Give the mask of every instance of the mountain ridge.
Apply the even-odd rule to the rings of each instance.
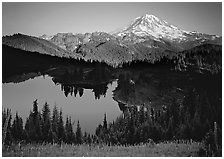
[[[160,19],[153,15],[146,14],[135,19],[126,27],[115,33],[96,32],[83,34],[79,33],[75,34],[71,33],[58,33],[50,36],[45,34],[39,37],[34,37],[21,34],[16,34],[12,36],[4,36],[2,42],[6,45],[28,51],[34,51],[55,56],[77,59],[82,59],[86,61],[93,61],[104,62],[114,67],[122,66],[124,63],[128,63],[134,61],[148,61],[150,64],[160,60],[165,57],[169,59],[172,59],[178,56],[178,53],[188,50],[200,45],[209,44],[221,45],[222,37],[214,35],[210,35],[193,31],[192,32],[179,29],[175,26],[170,24],[164,20]]]

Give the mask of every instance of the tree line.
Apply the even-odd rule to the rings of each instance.
[[[218,145],[221,146],[222,136],[221,129],[222,129],[221,125],[222,120],[221,113],[218,108],[211,105],[205,97],[201,96],[199,96],[193,88],[185,98],[181,106],[174,98],[170,105],[162,107],[162,109],[154,109],[156,108],[147,109],[143,106],[139,107],[132,107],[127,109],[122,116],[119,117],[114,121],[108,123],[105,113],[103,122],[96,129],[95,134],[88,134],[87,132],[83,133],[79,121],[77,122],[76,131],[73,130],[73,124],[71,117],[67,116],[65,123],[63,120],[62,109],[59,110],[55,105],[52,112],[52,115],[47,101],[43,106],[42,111],[38,111],[38,104],[36,99],[33,103],[33,108],[25,122],[25,128],[22,119],[17,112],[12,122],[11,113],[9,109],[4,109],[2,117],[3,129],[8,116],[10,116],[7,130],[2,130],[6,133],[5,144],[11,144],[9,143],[24,141],[28,143],[57,143],[80,144],[85,143],[89,144],[94,143],[103,143],[109,145],[133,145],[141,143],[146,143],[152,140],[155,142],[160,142],[170,140],[187,140],[202,141],[207,138],[207,142],[210,144],[214,143],[214,138],[211,138],[213,130],[213,125],[215,121],[217,124],[217,133]]]
[[[79,121],[77,123],[76,131],[73,131],[73,124],[71,118],[67,115],[65,123],[63,119],[62,109],[58,110],[57,106],[55,105],[52,112],[52,116],[49,106],[47,102],[44,104],[41,113],[38,109],[38,103],[36,99],[33,103],[33,109],[29,115],[26,119],[25,127],[22,119],[17,112],[12,122],[11,110],[7,109],[3,109],[2,121],[3,127],[2,125],[3,131],[1,132],[6,132],[6,137],[4,143],[6,144],[10,144],[14,142],[19,142],[23,141],[27,143],[61,143],[63,142],[68,143],[72,143],[81,144],[83,139],[87,138],[91,138],[90,134],[85,133],[85,136],[82,135],[81,127]],[[9,116],[8,125],[6,130],[4,130],[4,126],[6,122],[7,116]]]

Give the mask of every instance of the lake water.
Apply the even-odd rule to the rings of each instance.
[[[98,124],[102,123],[104,115],[105,113],[107,116],[107,121],[113,121],[123,112],[119,109],[117,101],[113,100],[113,95],[112,91],[116,88],[117,82],[113,80],[112,84],[108,84],[107,92],[105,96],[101,96],[100,99],[95,99],[94,92],[90,89],[84,89],[83,95],[80,97],[79,93],[75,96],[70,94],[67,97],[61,89],[61,85],[55,85],[51,77],[47,76],[41,76],[19,83],[7,83],[2,86],[3,91],[2,96],[3,107],[12,109],[12,114],[15,114],[16,110],[22,116],[25,122],[25,117],[27,117],[31,109],[32,111],[32,104],[35,99],[38,99],[39,109],[40,111],[45,102],[46,102],[50,105],[51,111],[56,103],[58,108],[62,108],[65,120],[66,115],[71,116],[73,121],[79,120],[83,131],[86,131],[93,134]]]
[[[17,111],[23,118],[24,123],[32,108],[33,101],[37,99],[40,112],[45,102],[49,104],[52,111],[55,104],[59,109],[62,108],[64,120],[65,121],[67,114],[75,121],[74,130],[79,119],[83,131],[93,134],[97,126],[103,122],[104,114],[107,114],[107,121],[111,122],[124,113],[130,106],[144,106],[148,109],[161,110],[171,105],[174,100],[181,106],[188,95],[192,92],[200,97],[200,99],[206,99],[206,105],[211,105],[217,113],[221,108],[221,75],[214,75],[192,71],[181,72],[172,70],[172,68],[166,66],[141,66],[122,69],[113,69],[104,65],[96,64],[68,63],[60,63],[50,62],[42,63],[38,62],[34,63],[30,63],[26,60],[24,63],[19,63],[15,66],[11,67],[3,68],[2,101],[3,108],[11,108],[13,117]],[[218,118],[222,118],[220,113]],[[204,109],[212,109],[208,107]]]

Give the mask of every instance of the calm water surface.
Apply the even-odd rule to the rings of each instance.
[[[94,133],[96,128],[98,124],[102,123],[105,112],[106,113],[108,121],[112,121],[116,119],[122,112],[119,108],[117,102],[113,98],[113,91],[117,86],[117,82],[113,80],[112,84],[107,85],[108,89],[106,94],[102,96],[98,99],[96,99],[92,89],[84,89],[81,98],[78,92],[76,96],[69,94],[66,96],[62,89],[60,84],[56,84],[52,81],[52,77],[48,76],[40,76],[33,79],[30,79],[24,82],[18,83],[6,83],[2,85],[2,95],[3,108],[11,108],[13,117],[17,111],[23,118],[25,123],[26,116],[28,118],[29,113],[32,109],[32,104],[35,99],[38,99],[39,109],[41,111],[45,102],[49,103],[52,112],[55,103],[59,109],[61,107],[64,115],[64,122],[67,115],[71,116],[73,121],[77,122],[79,119],[83,131],[86,131],[90,133]]]
[[[17,111],[21,117],[22,116],[25,122],[33,106],[33,101],[37,99],[39,104],[39,111],[41,111],[45,102],[49,103],[51,111],[55,105],[63,110],[64,122],[67,115],[72,117],[72,120],[75,121],[74,130],[79,119],[83,131],[94,133],[97,126],[103,122],[104,114],[107,114],[107,121],[110,122],[114,120],[123,113],[131,106],[143,106],[149,110],[152,108],[157,111],[163,111],[163,109],[169,107],[175,101],[181,106],[187,98],[189,103],[193,98],[188,100],[192,92],[198,96],[202,102],[206,100],[208,104],[206,110],[213,109],[218,112],[222,109],[221,100],[221,75],[202,74],[194,71],[181,72],[173,70],[165,66],[149,67],[140,67],[121,69],[114,69],[100,65],[93,65],[87,64],[83,65],[79,63],[75,64],[61,64],[61,63],[41,65],[37,62],[37,65],[29,66],[32,64],[22,65],[22,67],[20,62],[17,67],[12,67],[10,71],[4,71],[2,91],[2,95],[3,108],[11,108],[13,117]]]

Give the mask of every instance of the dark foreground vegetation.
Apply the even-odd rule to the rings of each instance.
[[[63,119],[62,109],[59,110],[55,105],[52,114],[47,103],[44,104],[41,113],[38,109],[38,104],[36,99],[33,103],[33,108],[25,122],[25,128],[22,119],[17,112],[13,120],[12,119],[11,111],[8,109],[3,111],[2,119],[3,123],[3,156],[34,156],[52,154],[47,148],[52,147],[64,152],[63,156],[70,155],[80,156],[84,155],[97,156],[113,156],[116,148],[121,154],[129,149],[139,152],[136,154],[123,153],[129,156],[149,156],[153,155],[157,156],[154,152],[159,150],[155,147],[164,147],[164,151],[158,154],[169,156],[181,155],[180,152],[168,153],[167,146],[171,146],[168,144],[173,144],[182,151],[186,149],[198,152],[193,155],[207,156],[221,156],[221,140],[222,136],[221,132],[220,121],[209,112],[206,116],[200,116],[203,110],[200,106],[194,107],[185,107],[177,108],[177,105],[174,100],[173,105],[159,112],[152,109],[150,111],[146,111],[141,106],[138,110],[137,107],[130,108],[127,112],[112,122],[108,124],[105,113],[103,123],[98,126],[94,134],[83,133],[79,122],[77,120],[75,131],[73,131],[73,126],[74,122],[67,115],[65,123]],[[73,149],[80,149],[84,147],[91,154],[84,154],[83,149],[82,151],[78,150],[78,154],[72,154]],[[103,149],[112,152],[108,154],[103,154]],[[70,149],[64,150],[62,147],[70,147]],[[187,151],[186,153],[192,157],[192,154]],[[185,102],[188,106],[191,104]],[[191,146],[197,148],[194,150]],[[144,150],[145,153],[139,153]],[[215,120],[220,122],[212,122]],[[173,141],[168,143],[165,141]],[[143,149],[139,149],[142,145]],[[118,148],[120,144],[121,149]],[[151,152],[153,154],[147,154]],[[185,148],[189,146],[190,148]],[[23,152],[24,154],[19,154]]]

